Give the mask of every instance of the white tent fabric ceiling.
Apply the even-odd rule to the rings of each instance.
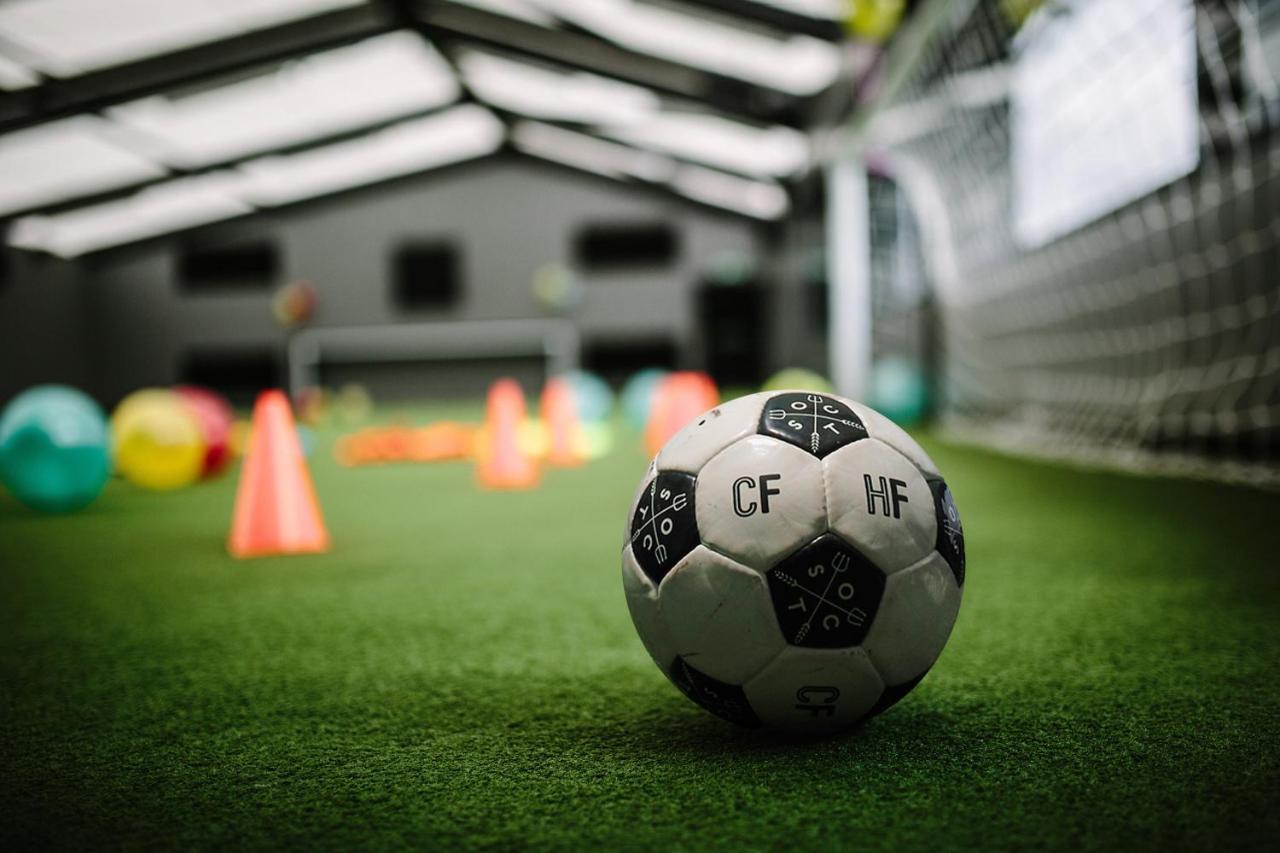
[[[633,82],[577,69],[572,56],[531,59],[502,45],[441,36],[435,45],[420,32],[400,29],[279,61],[119,101],[0,134],[0,217],[16,215],[8,230],[9,245],[69,257],[486,155],[504,147],[607,177],[658,186],[690,199],[761,220],[779,219],[790,207],[784,183],[807,174],[811,163],[810,137],[798,129],[726,113],[706,103],[675,97]],[[17,92],[142,59],[364,4],[355,0],[115,0],[110,17],[95,0],[14,0],[0,4],[0,89]],[[443,5],[466,6],[544,28],[568,26],[635,52],[799,97],[829,88],[842,74],[840,45],[807,36],[769,35],[753,24],[735,28],[723,13],[695,19],[694,7],[653,5],[635,0],[455,0]],[[846,0],[740,0],[822,18]]]

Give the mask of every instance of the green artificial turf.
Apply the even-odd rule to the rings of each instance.
[[[967,532],[970,571],[957,629],[936,668],[905,701],[860,730],[832,741],[798,741],[722,724],[681,697],[646,658],[624,607],[617,559],[627,503],[645,462],[629,434],[614,455],[583,469],[549,472],[538,492],[478,493],[466,464],[341,470],[324,451],[332,433],[323,436],[313,472],[336,546],[329,555],[236,563],[223,552],[234,479],[169,495],[148,494],[117,482],[88,511],[69,517],[39,517],[0,495],[0,843],[58,847],[429,846],[787,847],[801,850],[1125,847],[1191,849],[1268,846],[1280,835],[1280,496],[1216,485],[1081,472],[926,442],[954,488]]]

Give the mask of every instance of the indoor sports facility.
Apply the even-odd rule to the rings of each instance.
[[[1257,850],[1280,837],[1280,601],[1274,529],[1280,517],[1280,8],[1278,0],[10,0],[0,0],[0,841],[6,849],[516,849]]]

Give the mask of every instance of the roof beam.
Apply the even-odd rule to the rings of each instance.
[[[395,15],[380,3],[352,7],[143,60],[66,79],[41,78],[40,85],[10,93],[0,93],[0,133],[81,112],[96,111],[123,101],[161,93],[247,67],[286,60],[397,28]]]

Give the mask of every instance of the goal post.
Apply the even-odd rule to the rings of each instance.
[[[1253,0],[1125,0],[1061,0],[1049,3],[955,3],[929,20],[934,24],[865,115],[840,135],[827,186],[848,158],[871,174],[866,219],[853,230],[837,196],[829,197],[829,254],[835,267],[866,235],[869,295],[834,275],[832,351],[835,376],[863,374],[867,352],[878,352],[902,303],[882,296],[904,275],[924,277],[935,314],[939,424],[953,435],[1013,452],[1280,486],[1280,128],[1280,5]],[[899,253],[902,228],[915,229],[920,256],[914,268],[877,262],[890,248]],[[835,335],[862,322],[842,313],[869,308],[870,344],[856,349]],[[875,181],[891,183],[894,192],[875,192]]]

